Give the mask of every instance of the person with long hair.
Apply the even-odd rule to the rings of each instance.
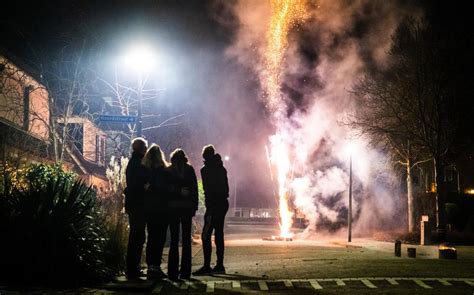
[[[170,156],[171,165],[170,170],[172,176],[173,192],[168,203],[168,210],[170,233],[170,245],[168,261],[168,277],[172,280],[177,280],[178,276],[182,279],[189,279],[191,275],[191,248],[192,240],[191,235],[192,219],[198,208],[198,191],[197,180],[194,168],[189,164],[188,159],[185,153],[182,149],[176,149]],[[182,235],[182,251],[181,264],[179,268],[179,238],[180,226]]]
[[[154,144],[149,147],[142,161],[143,166],[147,169],[146,186],[146,190],[144,202],[145,208],[145,218],[147,225],[148,236],[146,250],[146,261],[148,266],[147,277],[150,279],[161,279],[167,277],[160,267],[161,263],[168,225],[167,214],[167,207],[169,196],[171,192],[171,178],[168,169],[168,164],[165,159],[164,153],[158,145]]]
[[[204,160],[204,165],[201,169],[201,174],[205,198],[205,202],[206,210],[204,218],[204,224],[201,237],[204,257],[204,265],[192,274],[197,276],[211,274],[223,274],[227,271],[224,266],[224,227],[225,217],[229,207],[228,201],[229,191],[227,172],[223,165],[223,162],[220,155],[215,152],[215,148],[211,145],[207,145],[203,149],[202,155]],[[215,239],[217,261],[215,267],[211,269],[211,264],[212,244],[211,239],[214,231]]]

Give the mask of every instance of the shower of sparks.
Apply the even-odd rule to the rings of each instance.
[[[271,0],[271,4],[272,14],[267,35],[267,44],[265,60],[265,69],[262,76],[262,83],[265,91],[267,107],[274,115],[276,119],[280,118],[285,106],[280,90],[281,84],[281,78],[283,70],[285,52],[288,46],[288,34],[290,29],[294,26],[304,21],[307,16],[306,7],[306,0]],[[291,181],[291,174],[292,168],[289,147],[278,133],[271,138],[270,158],[277,171],[279,211],[280,219],[280,236],[284,238],[290,238],[294,235],[291,232],[292,220],[293,214],[289,207],[289,185]]]
[[[265,60],[265,72],[263,76],[263,84],[265,88],[267,103],[268,108],[272,111],[276,111],[281,104],[281,94],[280,90],[281,82],[281,78],[285,52],[288,46],[288,33],[291,28],[304,20],[307,16],[305,8],[306,0],[271,0],[272,14],[269,29],[267,35],[267,44]]]

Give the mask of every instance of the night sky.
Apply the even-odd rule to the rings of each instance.
[[[258,83],[255,75],[226,57],[225,49],[232,42],[236,19],[220,9],[220,1],[176,0],[114,1],[72,0],[68,1],[37,1],[3,4],[0,20],[1,41],[0,46],[33,67],[54,58],[65,48],[72,52],[79,49],[83,41],[87,40],[86,46],[94,55],[102,69],[112,68],[113,57],[119,55],[127,45],[137,39],[146,39],[158,48],[164,65],[158,72],[153,86],[165,89],[151,108],[165,117],[182,113],[186,114],[181,124],[145,134],[150,141],[160,143],[167,153],[178,147],[183,147],[190,156],[193,165],[198,169],[201,165],[200,154],[202,145],[213,143],[223,155],[230,155],[231,161],[227,163],[232,186],[238,182],[239,206],[273,206],[273,194],[268,174],[261,175],[260,171],[267,165],[263,148],[272,130],[265,110],[258,97]],[[432,23],[444,28],[472,34],[472,17],[460,1],[415,1],[425,12]],[[226,26],[219,25],[216,14],[225,19]],[[310,49],[306,54],[309,60],[314,56]],[[360,23],[361,29],[372,24]],[[104,69],[104,76],[111,73]]]
[[[159,114],[161,118],[185,113],[180,125],[167,127],[145,132],[145,136],[152,142],[159,143],[168,155],[176,147],[183,147],[190,157],[192,163],[198,171],[202,163],[200,155],[202,146],[212,142],[223,155],[229,155],[231,159],[226,165],[229,171],[231,186],[237,185],[240,206],[272,206],[274,202],[270,180],[267,174],[262,181],[258,166],[267,165],[263,147],[272,129],[266,118],[267,114],[257,96],[257,83],[252,74],[225,57],[225,49],[232,40],[232,30],[217,23],[215,13],[219,13],[219,2],[179,0],[163,1],[74,1],[37,1],[27,5],[23,3],[14,4],[1,16],[0,27],[2,39],[0,46],[33,67],[53,59],[65,48],[70,52],[78,51],[85,39],[87,49],[91,50],[106,77],[114,66],[113,59],[123,53],[130,43],[139,40],[145,40],[157,48],[165,66],[155,71],[156,80],[150,82],[150,87],[164,89],[150,106],[153,114]],[[92,100],[91,104],[99,108],[103,101]],[[227,23],[233,23],[231,17]]]

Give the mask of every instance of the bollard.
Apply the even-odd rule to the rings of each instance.
[[[421,220],[420,227],[420,245],[428,245],[432,242],[430,241],[431,235],[431,228],[429,222],[429,218],[427,215],[423,215]]]
[[[416,248],[407,248],[408,256],[408,257],[412,258],[416,258]]]
[[[395,243],[395,256],[400,257],[401,257],[401,242],[400,240],[396,240]]]
[[[457,259],[457,254],[456,250],[450,249],[439,249],[439,259],[450,259],[454,260]]]
[[[439,250],[439,259],[457,259],[457,252],[455,247],[448,245],[440,245]]]

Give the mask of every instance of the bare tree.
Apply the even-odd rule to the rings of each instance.
[[[122,83],[116,69],[114,72],[113,83],[101,78],[98,79],[101,85],[105,85],[106,93],[103,97],[107,105],[102,107],[101,113],[109,113],[127,116],[137,116],[138,111],[139,97],[138,92],[141,91],[141,99],[145,109],[142,118],[144,122],[143,130],[145,133],[154,130],[170,126],[181,125],[180,119],[186,114],[180,114],[171,116],[161,119],[162,114],[158,112],[150,103],[160,98],[160,94],[165,89],[155,89],[146,87],[148,81],[147,76],[137,84],[130,86]],[[115,148],[114,155],[124,155],[123,151],[127,150],[130,140],[137,135],[137,124],[134,122],[125,124],[124,127],[116,127],[110,134],[109,139],[111,139]],[[124,146],[123,137],[127,138],[126,147]]]
[[[424,23],[411,20],[402,24],[394,36],[390,53],[391,65],[388,70],[370,73],[353,89],[360,108],[350,124],[369,135],[377,142],[381,142],[387,146],[407,169],[407,183],[409,212],[414,212],[411,185],[411,169],[422,161],[433,159],[436,188],[436,221],[438,229],[444,229],[445,223],[444,207],[446,191],[444,181],[444,171],[459,140],[459,131],[465,115],[462,110],[463,98],[459,96],[463,81],[459,76],[460,59],[456,57],[456,51],[461,54],[462,48],[452,47],[453,41],[448,34],[436,30]],[[409,213],[411,221],[409,230],[413,230],[413,216]]]
[[[423,149],[410,143],[411,135],[410,127],[408,123],[402,115],[405,111],[405,107],[398,98],[396,90],[392,88],[386,77],[382,75],[375,74],[371,76],[368,76],[355,87],[353,93],[356,99],[358,107],[357,112],[350,122],[352,127],[370,138],[372,145],[382,148],[392,156],[393,163],[404,167],[406,175],[407,201],[407,209],[408,231],[412,233],[415,229],[415,211],[414,206],[412,169],[418,165],[432,158],[424,159]]]
[[[71,124],[70,118],[76,116],[92,118],[92,114],[89,108],[88,100],[90,99],[96,79],[95,64],[87,46],[87,39],[85,38],[78,41],[65,42],[67,45],[62,48],[54,57],[40,63],[42,73],[44,77],[44,82],[49,92],[51,111],[51,115],[50,126],[52,135],[53,153],[53,157],[57,163],[64,160],[66,149],[76,143],[77,139],[80,135],[81,131],[80,127],[76,124]],[[78,49],[74,48],[75,42],[79,44]]]

